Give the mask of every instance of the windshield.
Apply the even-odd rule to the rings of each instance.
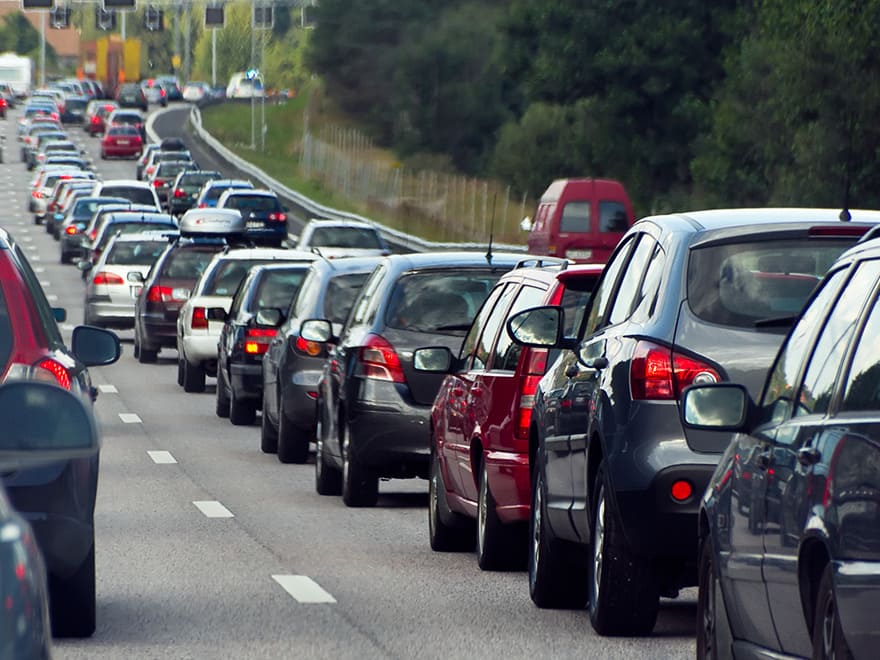
[[[363,249],[382,249],[383,246],[380,239],[374,230],[366,228],[340,226],[336,227],[319,227],[314,230],[310,243],[313,247],[333,247]]]

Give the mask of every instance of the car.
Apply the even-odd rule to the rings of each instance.
[[[179,215],[188,210],[194,205],[199,192],[206,182],[223,178],[219,172],[203,170],[188,169],[178,174],[178,175],[168,189],[166,204],[167,210],[174,215]]]
[[[190,295],[180,308],[177,318],[178,383],[187,392],[204,392],[206,375],[217,377],[218,342],[233,296],[250,268],[260,264],[295,261],[306,265],[315,259],[316,255],[292,250],[259,248],[238,248],[225,250],[215,255],[194,286]]]
[[[167,107],[169,99],[168,94],[163,84],[158,79],[148,79],[142,83],[141,87],[147,100],[148,104],[157,104],[163,107]]]
[[[175,234],[178,228],[176,220],[171,216],[161,212],[125,209],[116,209],[102,215],[92,232],[94,236],[84,248],[88,262],[94,263],[99,259],[110,240],[115,234],[136,233],[147,231],[169,231]]]
[[[571,266],[566,260],[544,259],[525,259],[522,264],[501,278],[477,315],[456,356],[445,347],[428,347],[415,350],[413,358],[416,370],[446,374],[434,401],[431,416],[431,467],[428,526],[430,545],[435,551],[468,550],[476,545],[478,566],[484,570],[507,570],[525,566],[531,494],[529,430],[532,404],[538,381],[556,356],[548,349],[524,348],[515,343],[505,329],[507,319],[522,310],[542,304],[562,306],[566,313],[565,337],[573,335],[602,270],[602,265]]]
[[[83,171],[73,167],[65,167],[53,166],[40,168],[32,183],[32,189],[31,196],[28,201],[28,210],[34,214],[34,224],[41,224],[48,210],[48,205],[51,198],[59,181],[77,178]]]
[[[226,91],[225,97],[228,99],[244,99],[261,98],[265,96],[265,91],[262,78],[258,72],[250,71],[233,73],[230,78]]]
[[[508,330],[520,344],[563,351],[537,384],[529,438],[534,448],[528,582],[532,601],[540,607],[579,607],[588,602],[592,627],[601,635],[648,635],[655,625],[660,596],[671,597],[697,582],[697,545],[699,494],[704,492],[730,437],[682,428],[677,401],[687,385],[732,380],[759,388],[789,324],[831,263],[880,219],[880,212],[853,211],[843,223],[839,209],[723,209],[647,217],[635,223],[614,251],[593,294],[576,338],[564,337],[565,314],[553,306],[519,312],[508,323]]]
[[[138,158],[141,152],[143,143],[140,132],[134,126],[126,125],[116,125],[107,129],[101,141],[100,156],[103,161],[111,157],[132,158]]]
[[[316,249],[327,258],[355,256],[382,256],[390,254],[391,250],[376,227],[370,223],[346,220],[312,219],[305,226],[297,241],[296,248],[305,250]]]
[[[119,108],[111,111],[105,120],[105,132],[110,127],[117,125],[127,125],[135,127],[140,133],[142,141],[146,141],[146,130],[144,117],[138,110],[128,109],[121,103]]]
[[[43,161],[44,165],[59,165],[76,167],[84,171],[88,171],[92,170],[93,164],[91,160],[85,156],[78,156],[65,153],[48,154]]]
[[[104,133],[106,129],[106,121],[108,116],[119,107],[115,101],[109,100],[92,100],[87,107],[83,128],[88,134],[93,137]]]
[[[11,86],[6,82],[0,82],[0,95],[6,102],[6,108],[10,110],[16,108],[17,104],[16,96]],[[5,112],[3,116],[5,117]]]
[[[162,210],[159,199],[153,187],[145,182],[128,179],[115,179],[95,182],[93,194],[97,196],[107,196],[122,197],[136,204],[151,205],[158,211]]]
[[[135,300],[140,293],[143,279],[178,232],[169,228],[165,231],[154,231],[114,234],[93,267],[89,261],[84,301],[84,323],[91,326],[129,329],[134,327]],[[133,276],[135,272],[140,273],[140,278]]]
[[[63,124],[83,124],[84,122],[86,107],[90,100],[90,97],[81,95],[74,95],[66,97],[64,109],[60,116],[60,118]]]
[[[287,208],[283,206],[275,193],[269,190],[245,189],[232,188],[224,191],[218,199],[216,208],[230,208],[237,209],[242,215],[246,223],[246,235],[256,243],[268,245],[279,246],[287,237]]]
[[[169,244],[143,282],[143,290],[136,300],[135,317],[134,354],[140,363],[156,363],[158,354],[162,348],[177,349],[177,319],[181,308],[188,298],[193,287],[216,253],[223,251],[229,245],[248,246],[243,242],[244,223],[239,213],[231,210],[211,210],[191,209],[180,220],[179,227],[180,237]]]
[[[276,454],[281,463],[304,463],[308,458],[309,444],[316,436],[316,400],[318,383],[330,345],[305,342],[298,334],[302,321],[311,318],[327,318],[331,323],[334,334],[338,335],[359,291],[379,261],[379,256],[336,260],[318,259],[312,263],[306,278],[289,308],[264,311],[262,320],[267,327],[277,327],[277,332],[269,342],[262,364],[261,451]],[[316,472],[316,485],[323,483],[321,475]]]
[[[86,255],[89,238],[85,231],[96,210],[105,204],[115,204],[126,202],[123,198],[105,197],[92,197],[85,196],[74,199],[66,211],[59,225],[60,262],[63,264],[70,263]]]
[[[143,171],[148,159],[153,152],[160,149],[160,143],[146,143],[143,147],[141,154],[137,161],[136,168],[136,180],[143,180]]]
[[[173,75],[163,75],[156,78],[166,89],[168,101],[178,101],[182,100],[182,93],[179,79]]]
[[[104,234],[103,228],[113,214],[120,212],[138,212],[137,220],[140,221],[140,214],[161,215],[152,205],[135,204],[127,200],[120,201],[122,202],[105,204],[97,208],[84,229],[84,233],[88,240],[85,246],[85,254],[77,265],[83,272],[82,278],[85,279],[88,268],[84,268],[81,261],[89,261],[94,267],[100,255],[93,248],[94,243],[100,234]],[[100,243],[105,245],[111,236],[105,236]],[[158,220],[165,226],[165,218],[163,217]]]
[[[152,171],[150,177],[146,180],[155,190],[163,208],[167,209],[168,191],[179,173],[189,171],[197,168],[197,165],[190,160],[159,160]]]
[[[196,208],[212,208],[216,207],[218,199],[226,190],[233,189],[253,189],[254,187],[250,181],[235,179],[216,179],[205,182],[193,205]]]
[[[310,260],[297,263],[276,264],[253,267],[241,284],[232,300],[218,339],[216,351],[217,367],[216,414],[220,417],[228,417],[231,423],[238,425],[253,424],[262,401],[262,358],[277,330],[278,310],[290,304],[300,288],[309,270],[309,262],[316,257],[310,254]]]
[[[191,152],[182,150],[165,151],[161,149],[151,151],[147,157],[141,173],[142,180],[149,181],[152,179],[159,164],[163,162],[187,162],[191,168],[195,169],[199,166],[194,162]]]
[[[35,165],[35,156],[41,145],[51,141],[68,141],[68,135],[63,131],[48,127],[38,127],[26,135],[22,150],[22,159],[26,164],[28,170],[32,170]]]
[[[875,652],[876,625],[871,614],[880,604],[880,524],[880,446],[877,422],[880,411],[877,340],[880,335],[880,309],[876,285],[880,275],[880,240],[864,240],[843,254],[828,270],[785,339],[756,398],[752,389],[738,382],[694,385],[683,392],[681,418],[687,430],[731,438],[705,491],[700,492],[697,657],[727,657],[747,649],[756,657],[870,658]]]
[[[148,112],[148,102],[144,91],[138,83],[124,83],[119,89],[116,96],[116,100],[121,108],[137,108],[144,112]]]
[[[55,461],[41,467],[4,472],[2,477],[10,502],[31,524],[48,571],[52,630],[55,636],[88,637],[94,632],[96,621],[94,531],[94,515],[99,457],[93,455]],[[96,395],[87,367],[110,364],[118,360],[122,350],[118,339],[111,331],[85,326],[74,327],[68,348],[57,324],[67,318],[65,310],[51,307],[22,249],[8,231],[0,229],[0,379],[7,383],[17,380],[40,381],[68,391],[89,406]],[[12,429],[4,419],[6,432]]]
[[[497,280],[519,262],[523,255],[490,252],[483,254],[476,252],[431,252],[384,257],[360,292],[341,335],[335,336],[331,319],[306,319],[299,330],[303,341],[336,344],[331,357],[324,364],[317,395],[317,445],[323,472],[327,470],[330,479],[342,479],[342,498],[347,507],[373,506],[377,503],[379,478],[428,478],[430,466],[429,429],[431,407],[443,378],[442,374],[425,374],[414,371],[411,351],[426,344],[456,348]]]
[[[87,196],[94,186],[94,179],[80,178],[77,174],[77,178],[67,179],[58,181],[54,190],[48,201],[44,218],[45,231],[55,237],[64,218],[71,199],[82,196]]]
[[[209,99],[210,97],[210,85],[204,82],[192,81],[188,81],[184,86],[182,90],[182,100],[192,103],[198,104]]]
[[[59,154],[73,156],[78,158],[83,155],[79,146],[68,140],[58,140],[54,141],[50,141],[40,145],[34,157],[34,167],[39,167],[48,161],[50,157]]]

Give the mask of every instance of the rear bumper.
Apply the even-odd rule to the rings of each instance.
[[[184,335],[182,339],[183,348],[183,352],[186,359],[190,364],[195,365],[209,361],[216,361],[218,348],[218,335],[211,334],[209,335]]]
[[[498,517],[504,522],[508,523],[513,522],[528,521],[530,516],[531,486],[531,477],[529,469],[529,458],[527,453],[489,451],[485,457],[489,488],[496,503]]]
[[[234,362],[229,365],[230,375],[230,386],[235,392],[235,396],[240,400],[254,400],[262,404],[262,363],[238,363]]]
[[[161,317],[157,318],[152,315],[144,315],[141,319],[142,338],[144,342],[151,346],[173,348],[177,349],[176,320],[167,320]]]

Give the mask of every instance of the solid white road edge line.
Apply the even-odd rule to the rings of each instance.
[[[148,454],[155,464],[177,464],[176,460],[170,452],[162,450],[157,450],[155,451],[147,451]]]
[[[118,415],[120,419],[123,423],[129,424],[136,423],[142,423],[141,418],[137,414],[131,413],[119,413]]]
[[[336,599],[313,580],[307,576],[299,575],[272,575],[272,579],[276,581],[289,594],[300,603],[308,604],[319,603],[336,603]]]
[[[194,501],[193,503],[206,517],[213,518],[231,518],[235,516],[232,513],[218,501]]]

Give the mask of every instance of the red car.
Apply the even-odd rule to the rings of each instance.
[[[127,125],[118,125],[116,126],[111,126],[106,132],[101,142],[101,158],[106,159],[112,157],[118,157],[137,158],[141,152],[143,147],[143,143],[139,130],[133,126]]]
[[[416,369],[448,373],[434,401],[431,419],[431,468],[429,488],[429,532],[431,548],[438,551],[470,550],[476,542],[478,563],[483,570],[513,569],[525,563],[527,544],[526,526],[530,515],[531,487],[529,458],[535,447],[530,447],[529,429],[531,410],[536,385],[555,356],[546,349],[523,348],[513,342],[505,327],[509,318],[518,312],[541,305],[560,305],[566,310],[567,332],[576,335],[590,295],[603,269],[601,265],[570,266],[568,262],[553,259],[537,261],[537,266],[516,268],[499,280],[472,324],[457,359],[445,348],[418,349],[413,356]]]
[[[94,107],[94,111],[90,113],[87,117],[84,128],[92,137],[100,134],[104,134],[106,130],[106,122],[109,114],[118,108],[118,104],[114,101],[106,101],[99,104]]]

